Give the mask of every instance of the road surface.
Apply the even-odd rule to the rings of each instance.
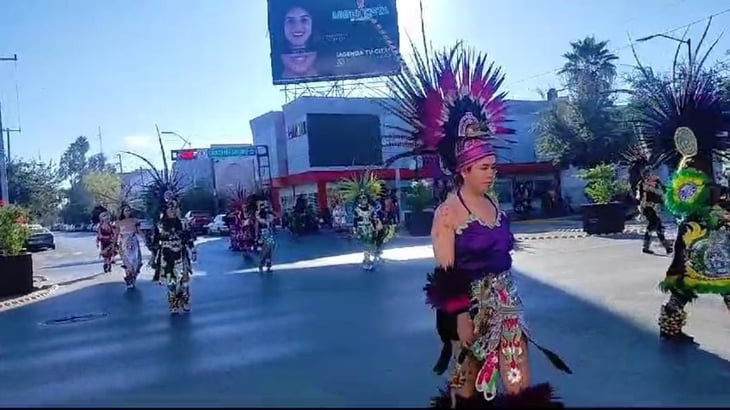
[[[278,250],[280,263],[272,276],[249,272],[238,257],[225,249],[225,240],[210,240],[199,245],[201,259],[192,286],[193,311],[189,316],[169,317],[163,288],[143,279],[137,291],[125,292],[120,271],[69,287],[52,299],[0,313],[0,406],[194,406],[423,407],[444,380],[430,373],[441,346],[434,330],[434,313],[424,305],[421,291],[426,273],[432,266],[428,244],[402,241],[384,255],[390,260],[373,272],[362,272],[348,242],[319,237],[283,244]],[[641,254],[639,240],[592,238],[573,240],[536,241],[525,243],[515,257],[516,278],[526,306],[526,316],[536,341],[560,354],[576,372],[566,376],[552,369],[541,355],[533,354],[533,376],[536,382],[549,380],[556,385],[568,406],[723,406],[730,402],[730,316],[718,298],[704,297],[691,306],[688,330],[702,343],[698,348],[674,349],[660,343],[654,322],[664,297],[656,287],[669,258]],[[96,320],[67,324],[43,324],[48,320],[98,313]]]

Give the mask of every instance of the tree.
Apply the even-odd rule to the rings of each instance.
[[[619,58],[607,49],[608,41],[597,42],[593,35],[571,43],[571,50],[562,56],[567,60],[559,72],[563,77],[566,88],[577,97],[585,97],[594,98],[598,95],[611,91],[616,75],[616,68],[614,62]]]
[[[89,172],[97,172],[108,173],[112,174],[117,172],[116,167],[112,164],[108,163],[107,157],[102,153],[98,153],[88,157],[87,162],[86,170]]]
[[[95,203],[103,206],[108,209],[112,209],[118,204],[121,199],[122,194],[121,187],[121,179],[119,175],[115,173],[96,171],[92,171],[85,174],[82,180],[84,188],[86,189]]]
[[[538,133],[537,152],[541,158],[563,166],[574,165],[580,167],[590,167],[607,162],[615,162],[621,158],[621,153],[629,146],[633,139],[633,133],[628,121],[627,111],[614,106],[613,86],[616,76],[614,61],[618,58],[607,50],[607,42],[603,41],[597,42],[592,36],[571,43],[571,51],[564,54],[566,61],[560,72],[565,87],[569,93],[568,98],[556,100],[541,116],[535,127]]]
[[[90,148],[89,143],[86,137],[80,135],[74,142],[69,145],[62,155],[59,165],[59,174],[61,178],[66,179],[70,178],[74,182],[80,182],[81,176],[87,168],[87,160],[86,156]]]
[[[46,224],[53,222],[58,213],[58,208],[61,203],[61,192],[59,187],[61,180],[59,176],[57,167],[51,162],[45,162],[36,160],[26,161],[15,159],[8,163],[8,186],[11,199],[16,203],[24,207],[29,213],[32,218]]]
[[[74,184],[65,192],[65,202],[60,214],[65,223],[74,224],[85,224],[90,223],[91,214],[94,204],[93,199],[82,183]]]

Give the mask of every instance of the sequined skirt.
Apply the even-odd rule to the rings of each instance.
[[[504,384],[518,384],[522,383],[527,362],[526,346],[527,338],[527,329],[523,317],[523,305],[519,296],[510,271],[506,271],[495,275],[490,275],[472,282],[471,290],[470,313],[476,338],[467,352],[461,352],[457,349],[456,355],[466,358],[457,365],[451,379],[451,390],[455,391],[463,387],[465,383],[473,381],[476,391],[482,393],[486,401],[496,398],[498,381],[501,377]],[[467,374],[471,371],[476,371],[476,378]]]

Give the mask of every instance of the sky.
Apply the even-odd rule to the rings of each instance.
[[[164,131],[174,131],[188,138],[196,148],[216,143],[251,143],[249,120],[269,111],[279,110],[286,100],[281,87],[272,85],[265,0],[0,0],[0,58],[18,54],[18,63],[0,62],[0,95],[4,127],[22,128],[22,134],[11,133],[11,155],[57,161],[65,148],[80,134],[89,137],[92,154],[101,150],[114,159],[121,150],[131,150],[155,158],[155,123]],[[699,40],[709,15],[717,14],[707,39],[715,40],[730,23],[730,1],[720,0],[423,0],[426,38],[437,47],[449,46],[459,40],[487,54],[506,72],[505,88],[512,99],[541,99],[538,91],[561,86],[556,73],[571,42],[590,35],[609,42],[609,48],[619,56],[618,72],[627,72],[634,63],[628,40],[675,29],[671,34],[680,37],[690,22],[688,36]],[[642,62],[662,70],[670,67],[676,43],[668,40],[656,39],[636,45]],[[403,54],[407,54],[407,36],[421,42],[418,0],[397,0]],[[730,32],[721,38],[712,60],[730,59]],[[171,136],[164,139],[168,149],[181,148],[183,143]],[[142,165],[127,156],[122,156],[125,170]]]

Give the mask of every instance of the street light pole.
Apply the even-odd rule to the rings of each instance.
[[[7,161],[10,162],[11,160],[11,151],[10,136],[10,132],[21,133],[21,129],[15,129],[5,128],[6,138],[6,151]]]

